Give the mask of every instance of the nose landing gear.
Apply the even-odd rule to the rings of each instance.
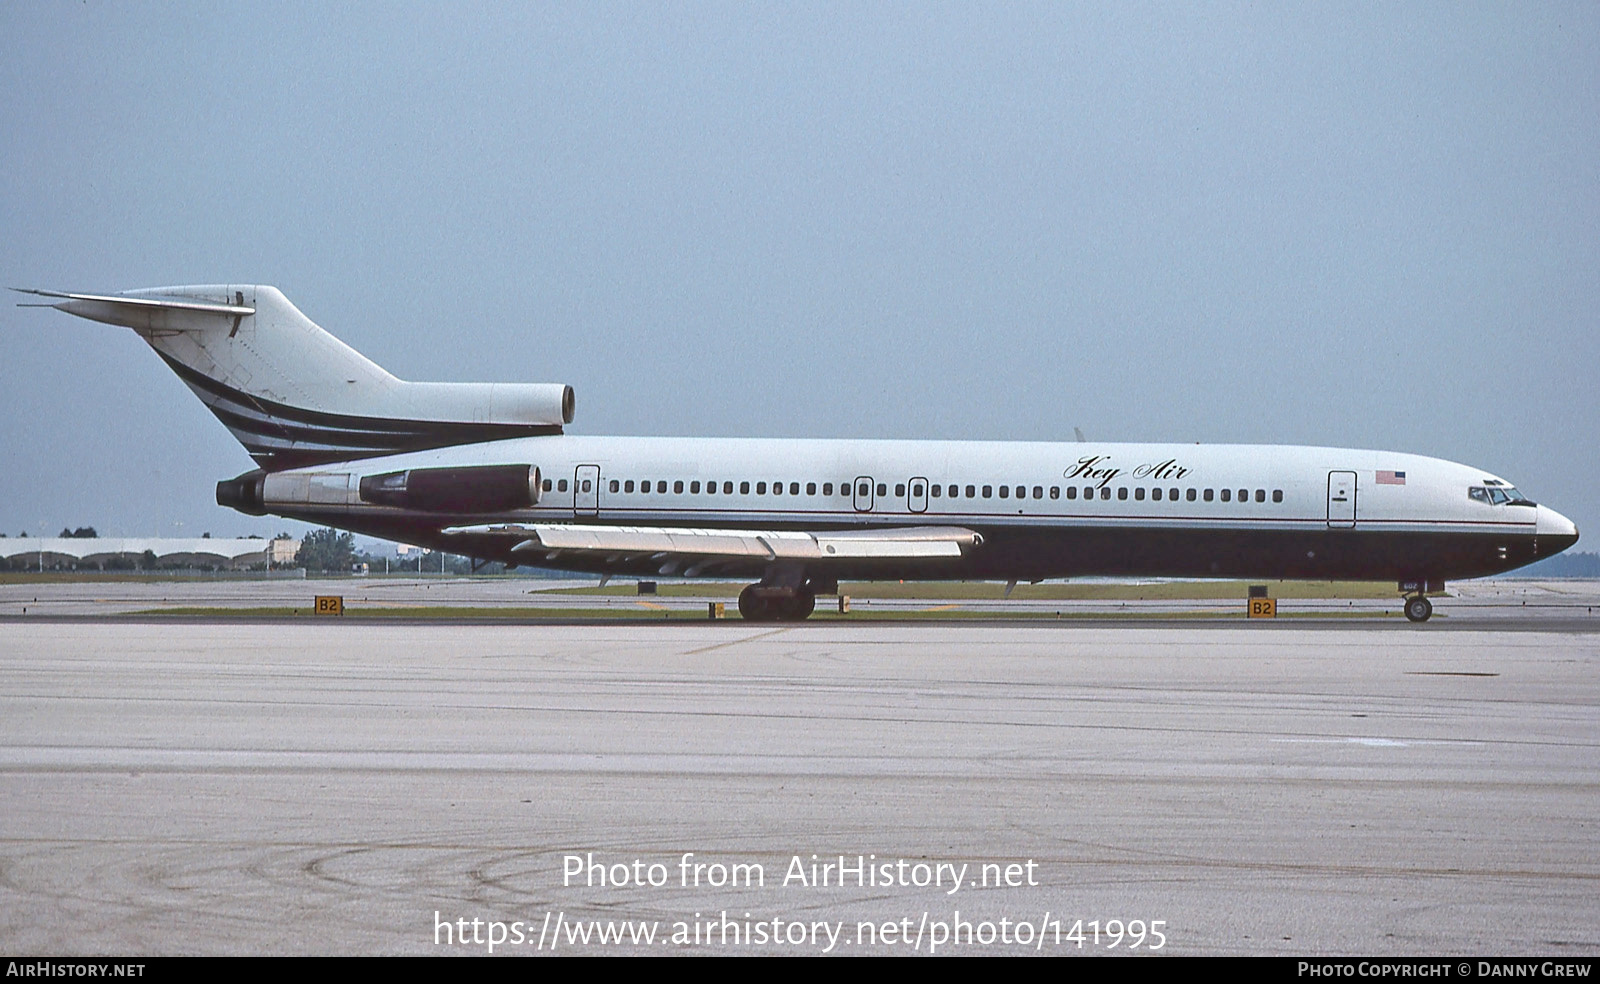
[[[1405,599],[1404,610],[1406,617],[1413,622],[1426,622],[1432,615],[1432,604],[1425,596],[1415,595]]]
[[[1441,593],[1445,590],[1443,581],[1428,580],[1400,581],[1399,590],[1404,594],[1403,607],[1406,618],[1415,623],[1427,622],[1433,613],[1433,607],[1427,596],[1428,592]]]

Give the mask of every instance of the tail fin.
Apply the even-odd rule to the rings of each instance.
[[[500,439],[560,433],[573,416],[573,389],[561,384],[426,383],[399,380],[309,320],[274,287],[209,285],[157,288],[110,295],[72,294],[33,290],[23,292],[59,300],[46,305],[87,319],[133,328],[238,438],[260,465],[269,470]]]

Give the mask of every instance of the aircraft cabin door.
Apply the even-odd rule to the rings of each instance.
[[[1357,490],[1356,473],[1352,471],[1331,471],[1328,478],[1327,523],[1329,528],[1350,529],[1356,525],[1356,504]]]
[[[869,476],[859,476],[853,484],[853,502],[855,510],[859,512],[870,512],[873,508],[874,501],[873,490],[873,479]]]
[[[921,477],[915,477],[910,480],[908,487],[908,508],[911,513],[924,513],[928,507],[928,483],[926,479]]]
[[[598,517],[600,497],[600,467],[595,465],[578,465],[575,471],[573,494],[574,517]]]

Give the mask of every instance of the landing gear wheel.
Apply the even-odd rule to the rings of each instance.
[[[1419,623],[1427,621],[1431,617],[1432,611],[1431,602],[1424,596],[1418,595],[1406,599],[1404,606],[1405,615],[1411,621]]]
[[[738,599],[738,609],[742,618],[747,621],[762,621],[772,618],[771,609],[767,598],[759,596],[755,593],[757,585],[749,585],[742,590]]]
[[[798,592],[794,597],[785,601],[782,605],[778,617],[783,620],[790,621],[801,621],[809,617],[815,611],[815,596],[808,592]]]
[[[791,595],[777,594],[773,588],[764,588],[760,585],[749,585],[740,592],[738,606],[741,617],[748,621],[800,621],[810,616],[815,610],[815,595],[808,591],[798,591]]]

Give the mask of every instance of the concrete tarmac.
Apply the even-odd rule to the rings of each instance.
[[[422,577],[225,579],[219,578],[124,580],[112,579],[57,582],[0,581],[0,623],[15,617],[124,615],[201,608],[217,610],[273,608],[309,612],[315,595],[339,595],[351,609],[467,609],[538,618],[541,612],[592,612],[597,616],[668,611],[704,615],[707,601],[722,601],[734,612],[739,584],[698,582],[695,595],[573,594],[559,588],[593,588],[597,581],[426,576]],[[953,613],[990,615],[999,618],[1020,614],[1039,616],[1186,617],[1241,616],[1245,607],[1243,587],[1236,584],[1238,598],[1044,600],[1016,597],[1009,599],[853,598],[852,613],[859,617],[885,612],[901,616],[921,614],[944,618]],[[1500,579],[1450,583],[1448,595],[1433,598],[1438,623],[1506,619],[1523,625],[1534,619],[1593,620],[1600,626],[1600,579]],[[1352,599],[1282,598],[1277,604],[1285,617],[1402,617],[1399,591],[1391,597]],[[831,610],[837,599],[824,595],[817,600],[819,613]],[[635,581],[617,582],[631,593]]]
[[[1184,954],[1594,955],[1600,952],[1600,633],[1585,626],[1435,632],[1398,622],[1366,627],[993,625],[811,624],[390,625],[348,620],[154,623],[113,619],[0,623],[0,946],[4,955],[487,953],[579,952],[814,953],[1124,953],[1139,933],[1139,950]]]

